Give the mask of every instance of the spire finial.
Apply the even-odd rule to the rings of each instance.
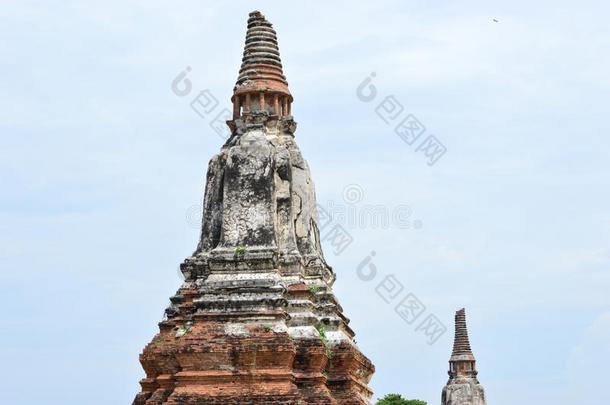
[[[476,368],[476,361],[471,349],[468,333],[466,319],[466,312],[464,308],[455,313],[455,334],[453,350],[450,360],[450,369],[449,373],[451,378],[464,377],[476,377],[477,373]]]
[[[471,349],[468,334],[466,319],[466,314],[465,309],[461,309],[455,313],[455,335],[453,351],[452,356],[473,355]]]
[[[246,114],[257,111],[265,111],[271,115],[282,116],[290,116],[290,105],[293,99],[288,88],[288,84],[283,72],[279,51],[276,32],[271,24],[260,11],[254,10],[249,15],[245,44],[242,62],[232,99],[234,106],[234,119]]]
[[[442,405],[486,405],[485,392],[477,378],[476,361],[472,352],[469,341],[466,320],[466,313],[464,308],[455,313],[455,340],[452,355],[450,359],[449,380],[442,393]]]

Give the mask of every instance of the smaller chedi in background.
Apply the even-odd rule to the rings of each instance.
[[[477,378],[476,361],[471,349],[467,329],[465,308],[456,312],[455,319],[455,337],[452,355],[449,362],[450,366],[449,373],[450,378],[442,393],[442,405],[486,405],[485,393],[483,388]]]

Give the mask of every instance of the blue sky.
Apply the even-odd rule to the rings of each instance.
[[[154,334],[169,297],[179,287],[178,264],[195,249],[198,234],[187,214],[201,199],[207,162],[223,141],[189,106],[189,97],[180,98],[170,91],[171,81],[188,65],[194,90],[208,89],[227,107],[241,59],[247,13],[259,8],[277,29],[284,68],[293,96],[298,142],[311,167],[320,204],[341,203],[345,187],[356,184],[361,192],[360,206],[409,206],[421,229],[350,227],[354,242],[338,256],[326,245],[326,253],[339,278],[334,288],[357,334],[359,346],[378,366],[372,384],[377,397],[392,391],[439,404],[452,342],[451,330],[430,346],[415,325],[406,325],[374,291],[378,280],[366,283],[358,278],[356,268],[372,250],[379,277],[392,274],[450,329],[455,309],[467,307],[473,347],[490,404],[535,403],[539,405],[601,404],[610,351],[610,196],[606,187],[610,179],[608,99],[610,95],[610,30],[607,23],[608,7],[599,2],[365,1],[307,3],[234,1],[123,2],[106,0],[101,2],[4,1],[0,7],[0,187],[0,304],[4,307],[0,348],[4,402],[16,405],[130,404],[143,374],[137,356]],[[433,167],[374,113],[378,100],[391,94],[448,148],[446,153]],[[372,71],[379,99],[368,104],[356,98],[356,88]]]

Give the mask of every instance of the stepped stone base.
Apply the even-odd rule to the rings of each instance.
[[[370,391],[366,385],[373,371],[373,365],[353,346],[346,343],[333,346],[326,344],[319,338],[294,339],[285,331],[258,323],[228,323],[200,320],[188,326],[173,322],[161,323],[161,331],[145,349],[141,356],[141,362],[148,376],[141,381],[142,391],[134,400],[133,405],[274,404],[343,404],[358,405],[369,404]]]

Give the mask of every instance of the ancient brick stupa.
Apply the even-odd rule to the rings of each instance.
[[[234,108],[233,120],[228,122],[232,134],[209,164],[204,199],[202,232],[197,250],[180,266],[186,280],[174,296],[156,335],[139,357],[147,376],[141,381],[142,390],[134,400],[134,405],[321,404],[369,404],[372,393],[367,385],[375,368],[356,346],[353,333],[332,291],[335,275],[323,257],[317,223],[314,188],[308,167],[295,142],[294,135],[296,125],[291,115],[292,97],[282,70],[275,30],[260,12],[252,12],[249,19],[243,60],[232,100]]]
[[[449,373],[450,378],[442,393],[442,405],[486,405],[484,389],[477,379],[476,361],[471,349],[467,330],[465,309],[460,309],[455,316],[455,337],[452,355],[449,362],[450,366]]]

